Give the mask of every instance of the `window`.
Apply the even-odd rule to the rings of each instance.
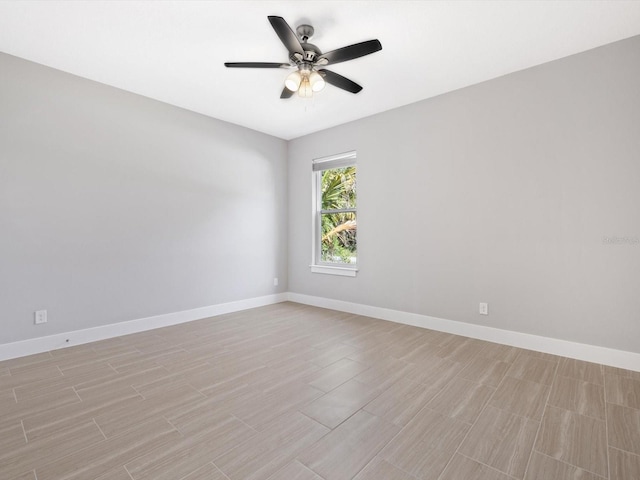
[[[340,155],[319,159],[313,161],[314,216],[313,257],[312,272],[351,276],[355,276],[357,267],[356,176],[356,152],[349,152]]]

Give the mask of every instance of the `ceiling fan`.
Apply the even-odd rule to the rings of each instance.
[[[307,42],[314,32],[314,28],[307,24],[298,26],[295,33],[283,18],[278,16],[268,16],[269,21],[282,42],[289,52],[289,63],[261,62],[226,62],[225,66],[231,68],[298,68],[287,76],[280,98],[290,98],[296,91],[300,97],[311,97],[314,92],[319,92],[328,83],[342,89],[355,94],[361,91],[362,87],[356,83],[336,73],[326,69],[324,67],[364,56],[383,49],[378,39],[354,44],[324,53],[316,46]]]

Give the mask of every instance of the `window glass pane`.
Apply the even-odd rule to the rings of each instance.
[[[356,165],[326,170],[321,172],[321,190],[322,194],[321,205],[321,210],[332,210],[350,208],[356,208]]]
[[[339,213],[321,214],[321,261],[324,262],[340,264],[356,264],[357,255],[356,234],[357,230],[356,221],[356,214],[353,212]]]

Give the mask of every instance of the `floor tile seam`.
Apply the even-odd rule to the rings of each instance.
[[[447,463],[437,478],[441,479],[447,469],[462,446],[466,441],[479,419],[488,407],[496,393],[502,385],[507,377],[506,373],[502,379],[499,385],[493,391],[485,403],[472,424],[465,423],[466,425],[470,425],[467,431],[462,439],[457,446],[453,454],[449,459]],[[454,376],[453,379],[458,378]]]
[[[619,404],[621,403],[610,402],[605,400],[605,416],[606,414],[606,405],[610,405],[617,406],[640,412],[640,406],[638,407],[632,407],[627,405]]]
[[[308,466],[303,463],[296,457],[296,458],[281,468],[285,468],[288,465],[294,461],[298,461],[303,467],[304,468],[315,475],[316,475],[321,478],[319,479],[326,480],[326,477],[325,477]],[[268,480],[277,474],[281,469],[279,471],[275,472],[271,475],[269,476],[267,480]],[[352,478],[356,476],[357,474],[352,477]]]
[[[50,461],[39,466],[40,469],[47,467],[55,463],[65,459],[73,455],[78,453],[79,451],[83,451],[87,449],[93,448],[100,444],[108,442],[110,439],[106,437],[102,439],[77,448],[75,451],[69,452]],[[34,473],[38,478],[36,472],[38,468],[34,469]],[[101,432],[103,436],[105,434]],[[99,427],[97,428],[101,431]]]
[[[385,446],[386,447],[390,443],[405,430],[414,418],[421,412],[427,408],[428,403],[430,403],[437,394],[434,394],[429,401],[412,416],[403,426],[396,425],[401,428],[400,429],[397,434],[393,436]],[[383,417],[379,416],[374,413],[364,410],[367,406],[388,390],[392,385],[386,389],[379,395],[363,406],[360,410],[362,410],[395,425],[393,422],[390,422]],[[413,382],[417,385],[424,385],[420,383]],[[428,409],[434,412],[436,411],[430,408]]]
[[[95,425],[103,436],[105,441],[106,439],[107,441],[107,437],[106,435],[102,429],[98,424],[95,419],[95,417],[93,417],[92,420]]]
[[[542,418],[539,420],[536,419],[523,414],[517,413],[512,412],[502,407],[494,405],[487,405],[498,410],[501,412],[505,413],[524,420],[534,422],[538,424],[541,424]]]
[[[420,479],[392,461],[386,458],[382,457],[380,457],[382,461],[383,460],[404,473],[406,473],[411,479],[420,480]],[[391,441],[390,441],[382,448],[380,450],[367,464],[358,473],[358,474],[368,466],[371,461],[373,461],[387,446]]]
[[[173,428],[167,432],[163,432],[159,435],[162,435],[174,431],[178,432],[182,437],[182,433],[170,422],[165,419],[164,416],[153,416],[155,417],[148,418],[136,424],[131,426],[123,431],[121,431],[102,441],[114,441],[120,437],[133,434],[135,428],[143,427],[151,423],[156,422],[160,417]],[[89,447],[83,447],[77,451],[82,450]]]
[[[416,417],[422,412],[426,409],[443,416],[447,416],[427,406],[458,377],[454,375],[451,379],[444,384],[425,404],[425,405],[416,412],[404,425],[400,427],[400,431],[389,441],[385,447],[390,443],[398,436],[402,434],[403,432]],[[412,380],[408,380],[418,385],[424,385],[427,389],[429,386],[425,384],[418,382],[413,382]],[[363,409],[376,399],[373,399],[361,408]],[[381,393],[381,395],[388,390],[388,389]]]
[[[9,371],[9,376],[14,377],[18,376],[19,377],[21,373],[26,373],[44,368],[51,367],[57,367],[57,364],[49,363],[49,361],[38,362],[31,364],[22,365],[11,367],[7,367],[8,373]],[[15,370],[19,369],[24,368],[24,372],[15,372]],[[33,380],[29,380],[29,382]]]
[[[352,479],[358,476],[378,455],[390,442],[390,441],[384,444],[381,448],[380,447],[371,459],[351,477]],[[382,460],[388,463],[399,470],[405,473],[413,479],[418,480],[415,476],[406,471],[400,467],[394,464],[386,459],[382,458]],[[319,473],[309,467],[305,466],[305,467],[310,469],[314,473],[324,479]]]
[[[292,411],[288,411],[269,421],[269,423],[276,421],[280,418],[286,415],[290,415],[293,413],[297,413],[304,416],[304,417],[327,430],[327,431],[312,444],[306,448],[310,448],[334,430],[315,419],[297,410]],[[216,460],[234,450],[238,448],[249,439],[254,437],[256,435],[252,435],[252,437],[246,439],[239,444],[229,449],[223,453],[216,456],[210,463],[214,463],[214,466],[224,473],[220,467],[215,463]],[[258,434],[262,433],[266,430],[257,430],[249,425],[245,424],[246,425]],[[229,413],[232,417],[236,418],[243,423],[242,420],[237,417],[233,414]],[[298,459],[295,456],[294,459]]]
[[[54,391],[60,392],[69,389],[73,389],[80,401],[82,401],[77,392],[78,385],[65,385],[58,388],[52,388],[52,386],[45,387],[34,390],[28,390],[25,392],[21,393],[21,397],[28,398],[32,398],[43,397],[47,395],[51,395]],[[21,389],[21,386],[19,386],[14,388],[14,396],[17,404],[19,405],[21,402],[17,397],[17,393],[16,389]]]
[[[197,388],[192,385],[188,381],[172,388],[178,390],[178,386],[183,387],[187,387],[191,388],[194,392],[198,393],[205,398],[210,398]],[[145,386],[150,384],[136,384],[129,385],[133,390],[145,400],[153,399],[153,396],[147,398],[140,392],[139,388]],[[164,379],[155,379],[152,383],[158,382]],[[171,387],[168,391],[172,391]]]
[[[195,387],[188,382],[186,382],[186,385],[194,391],[203,397],[202,399],[208,399],[211,397],[209,397],[198,389],[198,388]]]
[[[125,375],[131,373],[135,373],[135,368],[128,368],[132,366],[132,365],[137,366],[141,364],[144,365],[145,362],[150,362],[150,360],[145,359],[138,361],[129,363],[121,365],[117,367],[112,366],[116,373],[120,375]],[[163,367],[159,364],[154,361],[150,368]],[[139,372],[143,372],[147,370],[142,370]]]
[[[565,464],[578,469],[586,472],[600,479],[606,480],[610,477],[605,477],[588,469],[584,467],[579,466],[567,461],[559,459],[538,450],[537,451],[534,446],[534,451],[538,454],[551,459],[560,463]]]
[[[558,377],[560,377],[570,379],[589,384],[594,385],[601,387],[604,387],[604,383],[598,383],[582,378],[576,376],[564,375],[558,375]]]
[[[478,381],[472,378],[467,378],[460,375],[472,363],[468,363],[457,373],[456,373],[454,377],[474,384],[488,387],[497,390],[498,386],[502,383],[502,379],[506,376],[506,372],[500,380],[497,385],[494,385]],[[460,361],[455,363],[461,363]]]
[[[539,428],[535,438],[527,469],[525,472],[525,478],[534,451],[540,454],[574,467],[583,470],[600,478],[609,478],[608,465],[608,448],[606,453],[607,459],[607,477],[605,477],[584,467],[576,465],[570,462],[564,460],[560,460],[554,457],[548,455],[541,451],[537,450],[536,446],[538,438],[544,419],[549,407],[555,408],[579,415],[579,413],[549,404],[551,389],[549,390],[543,414],[541,419]],[[606,430],[607,423],[606,419],[604,420],[605,421],[587,417],[604,423]],[[607,436],[606,441],[608,446],[608,438]],[[555,379],[555,373],[554,375],[554,381]],[[605,418],[606,418],[606,411],[605,413]],[[557,374],[558,369],[556,369]]]
[[[126,466],[126,465],[123,464],[122,466],[126,473],[127,473],[131,480],[135,480],[132,474],[131,474]]]
[[[560,406],[550,403],[549,402],[548,406],[556,409],[561,410],[594,420],[600,422],[606,423],[606,405],[605,408],[605,414],[604,418],[599,418],[594,416],[579,412],[579,411]],[[546,410],[546,405],[545,407],[545,412]]]
[[[377,450],[371,459],[350,478],[356,477],[362,470],[366,468],[369,463],[399,434],[399,432]],[[306,468],[324,480],[325,478],[320,473],[316,471],[310,466],[305,464],[298,458],[300,454],[294,458]],[[361,411],[374,416],[380,420],[395,426],[397,426],[383,418],[369,412],[363,410],[364,406],[348,418],[351,418]],[[310,449],[318,443],[327,435],[328,435],[349,419],[346,419],[339,425],[332,429],[311,445],[306,448]],[[408,473],[403,470],[399,467],[390,462],[389,463],[406,473]],[[414,476],[409,474],[412,478],[416,478]]]
[[[609,405],[623,408],[627,408],[636,412],[640,414],[640,410],[635,408],[629,407],[625,405],[620,405],[616,403],[605,402],[605,414],[607,429],[607,446],[609,446],[616,449],[616,450],[620,450],[624,452],[630,453],[637,456],[640,456],[640,450],[638,451],[639,453],[633,452],[629,450],[625,450],[624,448],[616,447],[609,443],[609,432],[608,428],[609,422],[609,416],[607,413]]]
[[[177,480],[184,480],[194,473],[199,469],[200,469],[208,465],[212,465],[215,469],[223,475],[224,479],[229,480],[230,480],[228,476],[223,472],[211,461],[200,466],[195,470],[181,477]],[[134,480],[133,477],[132,480]]]
[[[170,446],[169,453],[171,455],[189,453],[194,451],[199,452],[200,442],[207,442],[211,440],[205,435],[195,435],[189,444],[189,437],[183,434],[174,424],[167,420],[181,435],[183,437],[180,442]],[[208,460],[207,463],[197,466],[195,470],[188,473],[179,478],[183,479],[187,477],[199,469],[210,463],[213,464],[213,460]],[[138,475],[141,471],[143,472],[151,466],[153,468],[154,464],[152,463],[137,469],[139,470]],[[236,447],[231,447],[226,450],[223,450],[216,458],[224,455]],[[127,462],[124,467],[138,459],[143,457],[149,453],[147,453],[141,457],[137,457]],[[132,473],[129,473],[131,477],[135,477]],[[215,468],[221,471],[218,467],[214,465]]]
[[[4,452],[0,454],[0,458],[2,458],[5,460],[8,458],[16,458],[16,450],[27,447],[29,444],[33,445],[33,442],[38,439],[29,441],[28,435],[25,428],[22,419],[20,422],[25,440],[25,445],[22,445],[17,448],[10,451]],[[68,427],[65,429],[63,429],[65,432],[69,430],[74,430],[79,427]],[[54,436],[54,434],[44,435],[45,441],[46,438]],[[30,432],[34,432],[33,428]],[[86,424],[81,424],[82,426]]]
[[[538,427],[532,445],[531,450],[529,453],[529,457],[526,464],[523,476],[523,478],[526,478],[533,456],[533,454],[536,449],[536,444],[538,440],[542,427],[548,403],[553,387],[553,383],[555,380],[559,367],[560,362],[558,361],[556,364],[554,371],[551,385],[549,385],[546,397],[544,403],[543,410],[542,414],[538,423]]]
[[[45,351],[47,352],[42,352],[38,354],[32,354],[35,355],[40,355],[47,354],[49,355],[47,359],[45,360],[40,360],[32,363],[28,363],[23,365],[19,365],[12,367],[4,367],[8,369],[15,368],[22,366],[31,365],[32,365],[36,363],[40,363],[56,358],[51,355],[51,351]],[[0,361],[0,367],[1,367],[6,363],[10,363],[10,362],[15,360],[16,361],[22,358],[26,358],[32,355],[28,355],[26,356],[18,357],[14,358],[10,358]]]
[[[133,385],[131,385],[131,388],[144,400],[148,399]]]
[[[325,477],[308,465],[301,460],[298,455],[291,461],[298,461],[303,467],[307,469],[324,480],[326,478]],[[278,473],[282,468],[286,467],[287,463],[286,465],[279,469],[267,478],[267,480],[268,480]],[[314,447],[321,439],[320,439],[307,447],[310,449]],[[351,477],[353,479],[357,474],[357,473]]]
[[[607,404],[610,402],[607,402],[607,378],[603,370],[602,380],[604,384],[604,418],[605,422],[604,424],[607,437],[607,474],[610,479],[611,477],[611,461],[609,453],[609,448],[611,448],[609,445],[609,421],[607,413]]]
[[[305,360],[310,364],[313,366],[317,367],[320,371],[321,370],[331,365],[332,365],[338,361],[345,359],[351,360],[352,361],[356,361],[345,356],[343,356],[338,360],[331,363],[327,365],[321,365],[317,363],[312,360]]]
[[[230,412],[225,414],[229,415],[237,420],[257,434],[261,432],[244,421],[238,416],[233,413]],[[287,411],[271,420],[269,422],[274,421],[281,417],[281,416],[292,413],[290,412],[292,411]]]
[[[336,429],[341,425],[360,411],[362,409],[359,409],[355,412],[347,417],[334,427],[331,427],[327,425],[307,414],[300,409],[305,406],[297,407],[295,411],[303,415],[309,419],[321,425],[325,428],[329,429],[329,433]],[[318,397],[321,398],[323,397]],[[311,403],[314,401],[310,402]]]
[[[95,446],[109,441],[113,441],[119,437],[133,433],[133,428],[123,431],[122,432],[105,439],[81,448],[62,457],[63,459],[82,451]],[[132,463],[132,462],[141,458],[149,453],[138,452],[138,453],[127,460],[127,463]],[[156,418],[139,423],[137,426],[142,426],[146,424],[150,423],[156,420]],[[129,475],[132,480],[134,480],[133,476],[129,471],[124,463],[121,465]],[[164,442],[154,448],[162,448],[170,442],[166,439]],[[109,454],[105,457],[107,457],[107,462],[109,458],[110,459],[117,458],[118,455]],[[170,424],[174,431],[182,436],[181,432],[178,430],[171,424],[168,422],[166,422]],[[142,444],[146,444],[155,439],[155,438],[142,442]],[[129,449],[134,449],[140,446],[137,444]],[[48,466],[49,465],[55,462],[49,462]],[[170,433],[171,432],[164,432],[163,434]],[[98,463],[99,466],[103,464]],[[57,461],[61,459],[57,459]]]
[[[372,367],[370,367],[365,370],[343,381],[343,382],[329,390],[325,391],[316,386],[313,385],[309,382],[304,382],[304,384],[309,386],[310,387],[322,392],[321,396],[330,393],[351,380],[355,380],[355,377],[359,375],[360,373],[364,373]],[[364,382],[360,382],[358,383],[362,383]]]
[[[162,416],[162,418],[169,424],[184,438],[186,438],[186,435],[182,432],[180,428],[178,428],[171,420],[170,421],[164,413]]]
[[[109,362],[106,362],[106,365],[113,370],[114,373],[117,374],[119,373],[115,367]]]
[[[531,465],[531,460],[533,457],[533,452],[536,451],[536,444],[542,430],[542,425],[544,421],[544,417],[547,411],[547,407],[549,403],[549,398],[551,398],[551,393],[553,390],[553,383],[555,382],[557,373],[560,368],[560,361],[556,362],[556,367],[553,372],[553,377],[549,386],[549,390],[547,392],[547,396],[544,402],[544,406],[542,410],[542,414],[538,423],[538,428],[536,431],[536,435],[534,439],[531,448],[531,452],[529,452],[529,459],[527,460],[527,464],[524,470],[524,478],[527,478],[527,474]]]
[[[585,383],[603,388],[604,388],[604,381],[603,379],[603,383],[598,383],[586,380],[585,379],[567,375],[563,375],[558,373],[555,377],[554,380],[558,379],[563,378],[580,381],[580,382]]]
[[[329,427],[314,419],[317,422],[332,430],[339,427],[339,426],[357,413],[364,409],[364,407],[375,400],[395,384],[399,379],[397,381],[387,387],[388,388],[383,389],[379,392],[366,403],[359,408],[354,413],[350,415],[333,428]],[[323,393],[322,395],[302,405],[296,406],[296,409],[302,413],[299,409],[304,407],[320,399],[324,396],[332,392],[332,391]],[[352,378],[343,383],[346,383],[352,380],[357,382],[364,386],[371,387],[370,385],[359,381]]]
[[[225,479],[230,480],[231,480],[229,476],[227,476],[225,472],[223,472],[221,468],[214,463],[214,461],[208,462],[211,464],[222,474]]]
[[[24,422],[21,418],[20,422],[22,429],[25,440],[25,441],[28,445],[29,442],[26,431],[24,424]]]
[[[626,379],[630,379],[636,381],[640,381],[640,377],[636,375],[640,374],[640,371],[630,370],[631,374],[617,373],[614,372],[604,373],[605,376],[613,376]],[[604,368],[607,365],[603,365]],[[615,367],[610,367],[613,368],[617,368]]]
[[[380,393],[379,393],[362,407],[360,408],[362,408],[370,403],[376,399],[383,394],[393,386],[405,377],[399,377],[391,383],[385,388],[381,389]],[[360,383],[369,387],[375,387],[375,385],[373,385],[357,380],[353,376],[352,380],[356,381]]]
[[[515,360],[511,361],[509,361],[503,357],[497,357],[489,355],[483,354],[481,351],[478,355],[478,357],[482,359],[487,360],[504,363],[511,365],[513,364]],[[512,348],[516,348],[518,347],[514,347]],[[516,357],[517,359],[517,354]]]
[[[492,470],[508,477],[511,479],[516,480],[523,480],[520,478],[515,476],[501,470],[495,467],[470,456],[460,452],[455,453],[477,463],[482,465]]]
[[[159,418],[163,419],[177,430],[182,436],[182,434],[166,416],[166,413],[177,407],[182,407],[186,406],[183,400],[165,407],[165,404],[160,405],[159,412],[156,412],[140,421],[127,424],[127,425],[120,428],[124,428],[117,433],[107,438],[113,438],[119,435],[125,434],[140,426],[153,421]],[[116,424],[121,421],[121,415],[130,413],[128,409],[125,411],[115,411],[115,417],[111,418],[111,422]],[[138,391],[138,395],[142,396],[143,400],[145,399]],[[111,412],[105,412],[106,416]]]
[[[71,388],[75,394],[78,399],[78,400],[81,404],[83,401],[83,400],[76,388],[76,386],[72,386]]]
[[[638,457],[639,463],[640,461],[640,454],[638,453],[628,451],[612,445],[608,444],[607,446],[609,450],[610,449],[616,450],[623,453],[628,454],[634,457]]]
[[[84,390],[90,391],[95,389],[104,388],[105,385],[109,385],[111,383],[116,383],[122,380],[118,378],[114,378],[109,381],[105,383],[98,384],[88,387],[80,388],[81,391]],[[155,369],[163,368],[168,375],[172,374],[163,367],[156,366],[133,374],[131,375],[141,375]],[[126,384],[126,386],[129,386],[135,389],[134,384]],[[127,375],[120,372],[115,372],[119,375]],[[140,386],[144,386],[146,384],[136,384]],[[77,386],[73,386],[75,391]],[[157,381],[161,379],[157,379],[153,381]]]
[[[607,442],[607,447],[609,448],[613,448],[620,451],[630,454],[634,455],[635,456],[640,457],[640,449],[638,452],[627,450],[618,446],[613,445]]]
[[[516,362],[519,358],[523,356],[527,356],[530,358],[541,358],[539,357],[532,356],[524,352],[523,349],[519,349],[515,358],[513,362],[511,362],[512,364]]]
[[[549,388],[553,387],[553,380],[549,383],[538,382],[530,379],[517,377],[509,374],[510,373],[506,373],[505,376],[506,377],[512,378],[518,380],[524,381],[529,383],[533,383],[538,385],[542,385]]]
[[[606,375],[604,375],[604,369],[602,366],[601,370],[603,374],[604,406],[605,435],[606,437],[606,448],[607,470],[607,478],[611,479],[611,466],[609,450],[609,428],[607,416],[607,400]]]
[[[574,360],[578,362],[583,362],[588,364],[592,364],[597,366],[599,370],[601,376],[604,377],[604,365],[599,363],[584,361],[578,359],[574,359],[569,357],[560,356],[559,364],[568,360]],[[586,380],[585,378],[581,377],[568,375],[564,375],[558,372],[558,376],[561,376],[583,381],[589,383],[596,383]],[[604,382],[597,385],[603,386]]]
[[[500,382],[496,385],[488,383],[477,381],[472,378],[465,377],[459,374],[456,374],[456,378],[457,378],[474,383],[475,383],[479,385],[483,385],[491,388],[496,389],[500,383]],[[466,367],[462,369],[466,369]],[[462,373],[462,372],[463,371],[459,372]]]

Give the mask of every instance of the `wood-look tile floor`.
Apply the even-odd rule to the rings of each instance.
[[[640,479],[640,373],[603,366],[359,316],[290,303],[274,305],[56,351],[0,362],[0,478],[4,480],[345,480],[349,479],[414,480],[635,480]]]

